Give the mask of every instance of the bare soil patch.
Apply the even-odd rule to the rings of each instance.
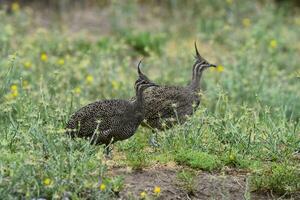
[[[122,168],[112,168],[109,172],[113,175],[121,175],[125,177],[125,187],[123,191],[121,191],[119,199],[138,199],[141,192],[145,191],[149,196],[153,196],[153,188],[158,185],[161,189],[161,194],[157,199],[171,200],[172,199],[193,199],[197,200],[218,199],[231,199],[238,200],[246,199],[247,195],[256,200],[277,199],[286,199],[269,193],[259,193],[249,192],[249,188],[247,186],[247,179],[248,175],[246,172],[229,170],[229,171],[222,174],[216,173],[198,172],[195,178],[195,190],[193,195],[189,195],[180,185],[179,181],[177,178],[177,173],[183,168],[176,166],[156,166],[151,168],[139,171]]]

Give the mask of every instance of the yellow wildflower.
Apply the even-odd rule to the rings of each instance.
[[[251,25],[251,20],[248,18],[244,18],[242,21],[243,26],[247,28],[248,27]]]
[[[51,185],[52,181],[50,178],[46,178],[43,180],[43,184],[46,186],[47,186]]]
[[[274,49],[275,48],[277,47],[277,41],[274,39],[273,38],[270,42],[269,46]]]
[[[224,66],[220,65],[219,64],[216,68],[217,71],[219,72],[223,72],[224,70]]]
[[[29,85],[28,81],[27,80],[23,80],[22,83],[22,85],[23,89],[27,89]]]
[[[13,85],[12,84],[10,88],[12,92],[15,91],[19,90],[18,89],[18,86],[14,84]]]
[[[236,156],[235,155],[231,153],[229,156],[229,160],[231,161],[235,161],[236,160]]]
[[[145,199],[147,194],[146,193],[145,191],[141,192],[140,195],[141,199]]]
[[[154,190],[155,195],[159,195],[161,191],[161,188],[157,186],[155,186],[153,192]]]
[[[12,97],[14,97],[14,98],[18,96],[18,91],[17,90],[12,92],[11,93]]]
[[[64,59],[60,58],[62,59],[60,59],[57,61],[58,65],[64,65],[65,62]]]
[[[89,75],[86,77],[86,81],[88,84],[92,84],[94,80],[93,76]]]
[[[81,88],[80,87],[76,87],[75,89],[74,87],[74,93],[78,95],[81,93]]]
[[[106,189],[106,185],[102,183],[99,188],[100,188],[101,191],[105,191]]]
[[[120,84],[116,81],[114,80],[110,83],[112,84],[112,88],[116,90],[118,90],[120,86]]]
[[[17,85],[14,84],[10,86],[12,87],[10,88],[11,92],[11,98],[16,98],[18,95],[18,89]]]
[[[230,5],[233,3],[233,0],[226,0],[226,3]]]
[[[32,63],[30,61],[26,61],[24,64],[24,67],[28,69],[30,69],[32,67]]]
[[[18,2],[14,2],[13,4],[12,2],[11,8],[13,12],[18,12],[20,10],[20,6]]]
[[[42,53],[40,57],[41,61],[46,62],[48,59],[48,57],[46,53]]]

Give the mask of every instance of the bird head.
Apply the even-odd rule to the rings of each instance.
[[[216,67],[216,65],[214,64],[209,63],[208,61],[201,56],[197,48],[196,41],[195,43],[195,50],[196,54],[195,56],[196,62],[194,64],[193,69],[193,73],[195,74],[199,74],[199,72],[201,72],[206,69],[210,67]]]
[[[138,78],[135,83],[135,88],[137,89],[139,88],[143,90],[149,87],[155,86],[153,87],[158,87],[158,85],[153,82],[141,71],[140,67],[142,60],[140,60],[137,67],[138,74]]]

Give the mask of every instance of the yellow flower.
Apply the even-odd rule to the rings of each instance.
[[[24,67],[28,69],[32,67],[32,63],[30,61],[26,61],[24,64]]]
[[[18,12],[20,9],[20,4],[19,6],[18,2],[14,2],[13,4],[12,2],[11,8],[13,12]]]
[[[46,186],[47,186],[51,185],[52,181],[50,178],[46,178],[43,180],[43,184]]]
[[[231,5],[233,2],[233,0],[226,0],[227,4]]]
[[[230,154],[229,157],[230,162],[231,161],[235,161],[236,160],[236,156],[234,154]]]
[[[12,84],[10,88],[12,92],[17,91],[18,90],[18,86],[14,84],[13,85]]]
[[[48,59],[48,57],[46,53],[42,53],[40,57],[41,61],[46,62]]]
[[[18,91],[16,90],[17,91],[12,91],[11,94],[13,98],[17,97],[18,95]]]
[[[10,88],[11,92],[10,96],[12,96],[9,98],[16,98],[18,95],[18,89],[17,85],[14,84],[10,86],[12,87]]]
[[[251,20],[248,18],[244,18],[242,21],[243,26],[245,27],[249,27],[251,24]]]
[[[22,85],[23,89],[27,89],[29,85],[28,81],[27,80],[23,80],[22,83]]]
[[[116,90],[118,90],[120,85],[117,81],[114,80],[110,83],[112,84],[112,88]]]
[[[140,195],[141,199],[145,199],[147,194],[146,193],[145,191],[141,192]]]
[[[89,75],[86,77],[86,81],[88,84],[92,84],[94,80],[93,76]]]
[[[155,195],[159,195],[161,191],[161,188],[157,186],[155,186],[153,192],[154,190]]]
[[[274,39],[273,38],[270,42],[269,46],[274,49],[275,48],[277,47],[277,41]]]
[[[101,191],[105,191],[106,189],[106,185],[102,183],[99,188],[100,188]]]
[[[220,65],[219,64],[216,68],[217,71],[219,72],[223,72],[224,70],[224,66]]]
[[[60,59],[56,62],[60,65],[64,65],[65,62],[64,59],[60,58],[62,59]]]
[[[75,89],[73,90],[75,94],[79,95],[81,92],[81,88],[79,87],[75,87],[77,88],[73,88]]]

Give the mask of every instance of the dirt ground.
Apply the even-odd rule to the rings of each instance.
[[[282,197],[269,193],[265,193],[249,192],[249,188],[247,186],[247,181],[248,173],[244,171],[237,171],[229,169],[223,173],[219,173],[197,172],[197,176],[195,178],[195,190],[193,194],[189,195],[180,184],[177,177],[178,171],[182,170],[182,167],[172,166],[156,166],[151,168],[137,171],[123,168],[114,168],[109,171],[113,175],[121,175],[125,177],[125,187],[123,191],[121,191],[118,199],[138,199],[141,192],[145,191],[150,198],[151,199],[176,200],[191,199],[195,200],[222,199],[243,200],[250,196],[250,199],[260,200],[277,199],[296,199],[300,197]],[[154,186],[158,186],[162,189],[159,197],[154,198],[153,191]]]

